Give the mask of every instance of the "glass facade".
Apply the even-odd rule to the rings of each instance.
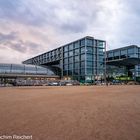
[[[107,65],[107,72],[109,76],[117,77],[118,76],[129,76],[133,79],[131,80],[136,80],[138,77],[140,80],[140,64],[137,64],[136,65],[136,60],[137,62],[138,63],[139,60],[140,62],[140,48],[134,45],[126,47],[125,47],[109,51],[107,51],[107,59],[106,57],[107,62],[112,62],[118,60],[118,61],[125,60],[127,61],[125,62],[129,64],[124,64],[124,67],[123,64],[120,66],[113,66]],[[131,59],[133,59],[131,63],[130,64]]]
[[[0,74],[24,74],[39,75],[54,75],[54,73],[50,70],[46,68],[38,66],[32,65],[15,64],[14,64],[0,64]]]
[[[42,65],[59,67],[61,72],[60,73],[61,78],[66,78],[80,81],[81,82],[93,82],[95,81],[97,77],[100,78],[104,76],[104,62],[105,54],[104,56],[105,46],[105,41],[95,39],[92,37],[91,37],[88,36],[83,38],[65,45],[56,49],[53,50],[45,53],[41,55],[27,60],[23,62],[25,64]]]
[[[63,57],[67,56],[68,58],[67,62],[66,59],[63,59],[63,77],[70,77],[70,78],[75,80],[75,79],[81,82],[93,82],[95,81],[95,77],[100,77],[100,78],[104,76],[104,57],[105,45],[105,41],[95,40],[96,39],[89,37],[85,37],[87,38],[81,39],[79,40],[70,44],[71,47],[65,51],[63,53]],[[62,47],[65,48],[66,46]]]
[[[119,49],[108,51],[107,52],[107,61],[112,60],[114,60],[124,58],[140,58],[140,48],[136,46],[127,46],[129,47],[124,47]]]

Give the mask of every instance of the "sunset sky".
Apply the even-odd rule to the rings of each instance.
[[[88,36],[92,36],[98,39],[102,39],[107,41],[107,50],[117,48],[133,44],[140,45],[140,0],[0,0],[0,63],[20,63],[25,60],[29,58],[47,51],[58,47],[70,42],[88,35]]]

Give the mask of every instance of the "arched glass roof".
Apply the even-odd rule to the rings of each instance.
[[[47,68],[46,68],[39,66],[33,65],[17,64],[12,64],[0,63],[0,73],[2,74],[6,73],[4,74],[29,74],[33,75],[31,74],[38,75],[55,75],[54,72],[53,72]]]

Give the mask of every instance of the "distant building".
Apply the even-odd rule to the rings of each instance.
[[[3,84],[7,84],[5,83],[10,84],[8,83],[12,84],[16,84],[29,85],[36,85],[38,84],[39,86],[39,82],[41,82],[40,85],[44,83],[43,82],[46,83],[45,81],[50,80],[60,79],[59,78],[59,76],[55,75],[52,71],[46,68],[34,65],[17,64],[10,64],[0,63],[0,85]]]
[[[140,81],[140,49],[138,46],[134,45],[129,46],[116,49],[112,50],[110,50],[106,52],[106,42],[103,40],[96,39],[92,37],[88,36],[85,37],[67,44],[52,50],[39,55],[29,59],[23,62],[23,64],[29,64],[47,67],[51,70],[57,75],[58,75],[63,79],[67,79],[78,80],[79,82],[88,83],[93,83],[96,81],[106,81],[106,78],[111,77],[115,79],[124,80],[131,80]]]
[[[106,55],[107,69],[107,75],[109,76],[118,77],[123,77],[121,78],[125,80],[125,76],[126,78],[126,80],[131,80],[140,81],[140,47],[139,47],[135,45],[131,45],[131,46],[124,47],[112,50],[110,50],[106,52],[107,56]]]
[[[104,40],[99,40],[89,36],[87,36],[85,37],[80,39],[72,42],[60,47],[29,59],[23,62],[23,64],[29,64],[43,66],[45,67],[46,66],[50,68],[51,70],[55,72],[55,74],[60,75],[62,79],[68,79],[77,80],[84,83],[85,82],[89,82],[91,83],[99,79],[104,79],[104,75],[105,69],[104,61],[105,57],[104,53],[106,45],[105,47],[105,43],[106,44]]]

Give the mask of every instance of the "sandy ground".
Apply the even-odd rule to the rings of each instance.
[[[32,140],[140,140],[140,86],[86,86],[81,87],[27,87],[5,88],[0,88],[0,136],[5,135],[11,136],[12,135],[32,135]]]

